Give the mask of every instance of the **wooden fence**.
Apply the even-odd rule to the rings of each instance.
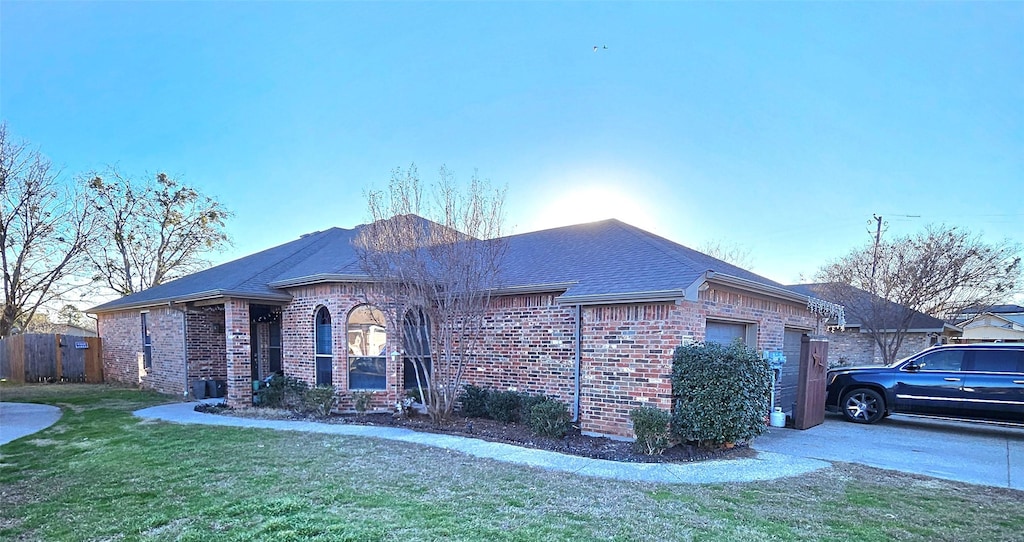
[[[84,337],[56,334],[24,334],[9,337],[0,341],[0,378],[19,383],[32,382],[76,382],[99,383],[103,382],[101,347],[101,339],[97,337]]]

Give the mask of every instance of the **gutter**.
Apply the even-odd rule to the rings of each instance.
[[[490,289],[490,295],[508,295],[538,293],[546,293],[558,291],[565,291],[579,283],[575,281],[571,282],[543,283],[538,284],[515,286]]]
[[[285,303],[292,301],[292,296],[286,294],[258,293],[218,289],[200,292],[179,297],[167,297],[112,306],[102,305],[87,310],[88,313],[96,314],[153,307],[158,307],[170,304],[184,304],[192,302],[205,301],[221,298],[237,298],[261,301],[271,301]]]
[[[581,378],[582,334],[583,325],[582,324],[582,305],[576,305],[576,320],[575,325],[576,329],[575,338],[574,380],[574,400],[573,417],[572,422],[578,423],[580,419],[581,395]]]
[[[368,283],[377,281],[365,274],[318,273],[317,274],[271,282],[267,285],[272,288],[284,288],[310,285],[325,282],[357,282]]]
[[[599,294],[580,295],[568,296],[564,295],[554,298],[559,304],[568,305],[587,305],[643,302],[676,301],[685,297],[685,291],[681,289],[668,290]]]
[[[810,296],[800,294],[784,288],[765,284],[725,274],[710,271],[705,274],[707,281],[750,291],[770,296],[804,304],[808,303]]]

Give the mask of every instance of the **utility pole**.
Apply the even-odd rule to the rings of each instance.
[[[871,272],[872,287],[874,286],[878,257],[878,252],[880,241],[882,222],[882,217],[877,215],[873,214],[873,218],[877,223],[876,232],[873,255],[872,271]]]

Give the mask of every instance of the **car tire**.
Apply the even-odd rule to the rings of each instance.
[[[872,424],[881,420],[886,414],[885,402],[882,396],[876,391],[865,388],[858,388],[850,391],[843,395],[839,406],[845,418],[849,421],[857,423]]]

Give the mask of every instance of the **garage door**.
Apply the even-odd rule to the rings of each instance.
[[[709,321],[706,323],[705,342],[710,343],[716,343],[724,345],[731,345],[736,339],[745,340],[746,332],[746,324],[741,324]]]
[[[796,401],[799,376],[799,361],[801,345],[801,339],[805,331],[785,328],[783,352],[786,358],[779,383],[779,393],[776,405],[782,407],[786,413],[792,415]]]

